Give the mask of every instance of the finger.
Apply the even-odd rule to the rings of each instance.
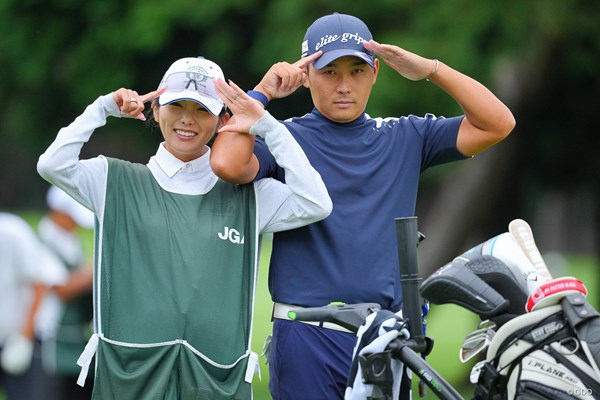
[[[145,120],[145,116],[143,115],[143,111],[145,107],[144,103],[141,96],[135,91],[130,90],[124,95],[123,100],[122,113],[125,117],[138,119]]]
[[[363,44],[364,47],[368,49],[371,49],[378,46],[380,46],[382,45],[378,42],[372,39],[371,40],[365,41]]]
[[[320,50],[315,53],[311,55],[300,59],[294,63],[291,65],[293,65],[299,68],[304,68],[315,61],[318,58],[324,53]]]
[[[230,92],[231,96],[231,101],[235,103],[235,102],[239,102],[243,100],[250,99],[247,95],[243,89],[242,89],[236,84],[231,80],[229,80],[229,87],[234,91]]]
[[[224,101],[227,96],[227,91],[229,88],[229,86],[223,79],[219,78],[214,78],[213,81],[216,91],[217,89],[217,93]]]
[[[113,98],[119,109],[121,118],[135,118],[140,120],[145,121],[146,119],[143,113],[144,108],[144,104],[139,98],[138,93],[134,91],[129,89],[121,88],[114,92],[113,93]]]
[[[147,120],[146,119],[145,115],[143,113],[143,106],[141,110],[139,110],[137,106],[136,109],[127,111],[121,111],[121,114],[120,112],[122,118],[128,118],[137,119],[143,121]]]
[[[245,94],[243,90],[236,84],[231,80],[229,80],[229,86],[233,88],[236,92],[241,94]]]
[[[258,102],[248,96],[243,89],[242,89],[236,84],[233,81],[229,80],[229,95],[233,95],[231,102],[230,110],[233,112],[234,116],[238,116],[242,115],[244,119],[236,119],[235,130],[239,132],[248,132],[251,126],[264,115],[265,111],[262,107],[258,105]],[[229,130],[233,130],[233,128],[228,128]]]
[[[131,115],[131,113],[139,108],[138,99],[138,93],[132,90],[126,89],[120,94],[120,98],[122,103],[120,109],[121,113]]]
[[[128,105],[129,101],[129,100],[132,96],[132,92],[128,89],[122,88],[113,93],[113,97],[115,101],[118,105],[121,110],[123,106]]]
[[[291,74],[286,71],[285,72],[285,73],[280,75],[280,87],[286,90],[289,88],[291,79]]]
[[[386,44],[381,44],[371,39],[368,44],[366,42],[365,48],[373,53],[378,56],[382,58],[387,62],[394,61],[398,57],[403,57],[403,50],[397,46]]]
[[[305,79],[306,74],[304,70],[300,70],[302,71],[291,76],[285,88],[285,90],[289,91],[293,91],[297,89],[300,85],[301,86]]]
[[[138,106],[134,109],[126,112],[121,112],[121,117],[126,118],[127,118],[137,119],[145,122],[146,118],[143,112],[144,108],[142,106],[141,111]]]
[[[219,134],[220,133],[225,132],[239,132],[240,130],[240,129],[237,124],[227,124],[218,129]]]
[[[291,91],[295,90],[304,83],[304,82],[306,78],[306,69],[305,67],[301,67],[295,66],[295,73],[289,77],[291,78],[290,79],[288,83],[287,90]]]
[[[386,46],[383,45],[374,40],[368,40],[370,41],[365,41],[363,45],[364,45],[365,49],[372,52],[377,55],[381,56],[384,51],[389,49],[390,48],[386,49]]]
[[[229,80],[228,83],[224,82],[222,79],[218,78],[213,80],[214,84],[219,96],[228,108],[234,112],[236,112],[239,108],[237,103],[244,99],[249,98],[242,89],[237,86],[233,81]]]
[[[279,63],[280,67],[276,73],[279,80],[278,84],[279,89],[285,92],[294,90],[300,86],[304,82],[305,70],[293,64],[283,63]]]
[[[133,118],[143,121],[146,121],[146,117],[143,112],[144,111],[140,112]]]
[[[165,92],[168,88],[167,86],[163,86],[162,88],[149,92],[143,95],[139,96],[139,98],[142,103],[146,103],[147,102],[152,101],[157,98]]]
[[[239,133],[239,125],[237,122],[237,118],[234,114],[225,125],[223,125],[219,128],[217,132],[221,133],[222,132],[232,132]]]
[[[230,109],[233,104],[233,100],[235,97],[235,90],[230,87],[228,83],[226,83],[223,79],[219,78],[214,78],[213,83],[218,95],[225,104]]]

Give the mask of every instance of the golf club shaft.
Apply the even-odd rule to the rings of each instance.
[[[419,291],[419,287],[422,280],[419,275],[417,259],[417,244],[418,239],[417,222],[417,217],[395,218],[397,235],[401,285],[402,289],[403,317],[408,320],[409,331],[413,339],[418,340],[423,338],[422,314],[421,313],[422,300]]]

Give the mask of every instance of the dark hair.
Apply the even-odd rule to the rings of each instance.
[[[158,128],[159,126],[157,122],[154,118],[153,108],[151,107],[150,107],[144,111],[144,114],[146,118],[145,124],[152,129]],[[151,102],[151,105],[155,105],[156,107],[160,107],[158,97]]]

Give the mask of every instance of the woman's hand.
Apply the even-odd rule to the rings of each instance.
[[[224,132],[226,131],[244,133],[249,133],[252,126],[265,114],[265,110],[260,106],[259,102],[249,97],[244,91],[231,81],[227,84],[223,79],[218,78],[214,80],[215,87],[219,95],[228,108],[233,113],[233,117],[229,120],[227,124],[220,128],[218,132]]]
[[[112,93],[112,97],[119,108],[121,113],[121,116],[127,118],[133,118],[145,121],[146,119],[143,113],[145,107],[145,103],[150,102],[157,98],[167,90],[166,86],[143,95],[139,95],[136,91],[129,89],[121,88]]]

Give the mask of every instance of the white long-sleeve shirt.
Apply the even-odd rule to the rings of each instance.
[[[256,182],[260,233],[266,233],[296,228],[323,219],[331,212],[332,204],[324,184],[319,174],[310,164],[304,153],[287,129],[267,112],[251,129],[251,133],[263,137],[277,161],[286,171],[286,185],[269,177]],[[41,176],[62,189],[95,213],[99,221],[103,220],[108,167],[107,159],[103,156],[85,160],[78,159],[81,149],[97,128],[104,126],[109,116],[120,117],[119,109],[113,99],[111,93],[100,97],[69,125],[60,130],[55,140],[40,158],[37,167]],[[189,162],[183,162],[168,152],[161,142],[156,154],[150,159],[147,165],[156,180],[164,190],[175,193],[196,195],[207,193],[218,180],[209,165],[210,149],[202,156]]]
[[[33,229],[20,216],[0,211],[0,347],[9,336],[20,333],[29,311],[33,297],[33,283],[39,283],[49,286],[62,284],[68,279],[68,272],[61,262],[40,243]]]

